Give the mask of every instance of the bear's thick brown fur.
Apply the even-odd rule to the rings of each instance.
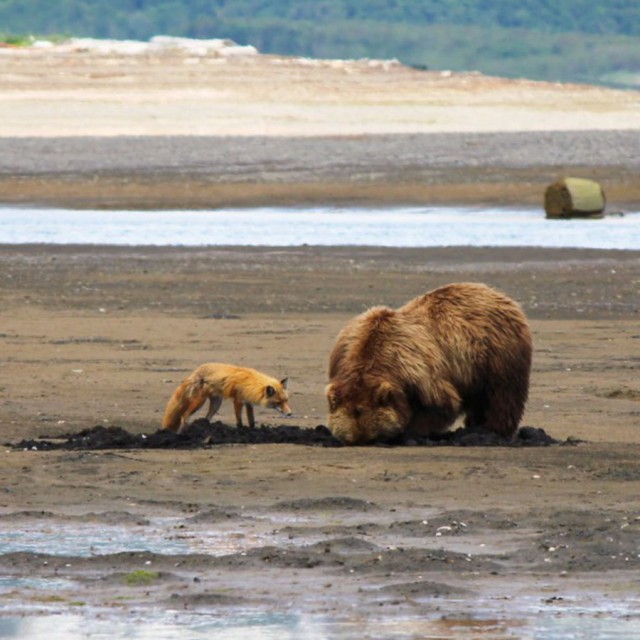
[[[361,444],[377,440],[389,440],[403,433],[425,435],[444,431],[463,413],[466,426],[482,428],[510,438],[517,430],[527,400],[532,354],[532,336],[524,313],[515,301],[483,284],[459,283],[444,286],[414,299],[397,310],[384,307],[375,307],[349,321],[340,333],[330,356],[328,385],[326,391],[329,407],[329,428],[337,438],[348,444]]]

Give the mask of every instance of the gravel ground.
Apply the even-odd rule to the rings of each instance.
[[[417,175],[464,167],[527,169],[544,166],[561,168],[591,166],[640,168],[640,131],[566,131],[562,132],[526,132],[497,134],[475,133],[380,135],[356,138],[338,137],[187,137],[181,136],[93,138],[0,138],[0,172],[3,176],[89,174],[153,176],[157,174],[204,176],[215,182],[239,180],[271,182],[334,179],[367,180],[367,172],[397,179],[409,172]]]
[[[0,202],[22,204],[37,204],[79,208],[210,208],[230,206],[305,206],[317,204],[373,205],[454,203],[512,205],[540,205],[547,185],[566,174],[600,180],[613,208],[632,210],[640,205],[640,183],[637,179],[640,162],[640,131],[567,131],[550,133],[471,133],[388,135],[353,137],[194,137],[174,136],[142,137],[0,138]]]

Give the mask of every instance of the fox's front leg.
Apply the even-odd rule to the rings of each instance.
[[[236,423],[237,427],[243,427],[242,416],[242,409],[244,404],[240,398],[235,397],[233,398],[234,410],[236,419]],[[249,418],[249,413],[248,416]]]

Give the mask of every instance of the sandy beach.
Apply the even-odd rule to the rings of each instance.
[[[103,619],[143,626],[159,620],[194,630],[194,619],[245,625],[256,636],[261,629],[281,629],[281,637],[390,638],[418,637],[561,638],[563,628],[585,629],[594,624],[632,638],[640,628],[639,535],[640,367],[640,251],[454,247],[437,249],[200,247],[0,246],[0,338],[3,356],[0,368],[0,516],[5,534],[0,561],[3,616],[16,622],[15,638],[28,636],[20,621],[43,615],[78,618],[96,630]],[[540,203],[544,185],[569,172],[601,180],[612,208],[636,210],[640,201],[640,126],[638,93],[440,73],[364,63],[314,65],[293,60],[190,60],[183,56],[135,57],[34,53],[5,57],[0,80],[0,202],[87,208],[206,208],[263,204],[358,203]],[[227,445],[190,450],[23,450],[12,446],[24,439],[55,438],[95,426],[120,427],[134,434],[154,434],[172,390],[197,364],[225,360],[290,377],[293,416],[284,422],[310,429],[326,423],[324,391],[328,353],[345,320],[375,304],[397,306],[434,287],[453,281],[483,281],[518,299],[530,319],[535,343],[531,391],[523,425],[543,430],[558,443],[543,447],[324,447],[289,444]],[[258,422],[270,426],[284,423],[280,415],[257,409]],[[232,408],[224,403],[219,418],[232,425]],[[213,626],[210,637],[231,637],[224,626]]]

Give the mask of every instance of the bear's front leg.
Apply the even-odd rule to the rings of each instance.
[[[427,437],[445,432],[453,423],[458,415],[454,412],[450,412],[436,407],[421,407],[415,409],[406,428],[406,434],[418,437]]]

